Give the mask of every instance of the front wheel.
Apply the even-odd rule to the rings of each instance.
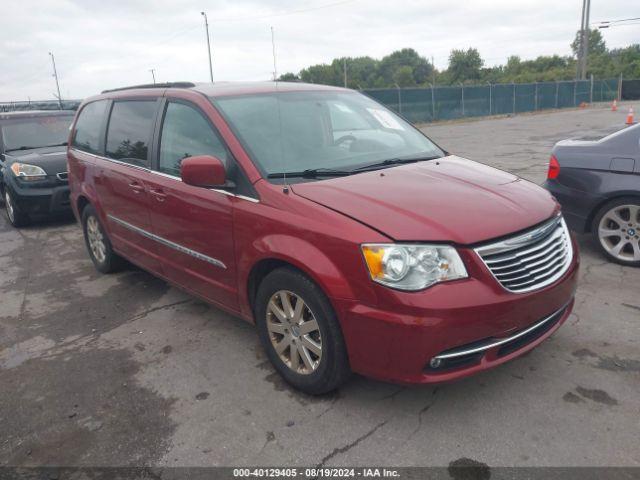
[[[604,254],[613,261],[620,264],[630,266],[640,266],[640,197],[624,197],[609,202],[602,207],[594,217],[592,232],[594,240]]]
[[[271,362],[284,379],[295,388],[310,394],[318,395],[334,390],[347,380],[350,374],[349,364],[341,329],[332,306],[320,288],[306,276],[292,268],[280,268],[270,273],[261,283],[256,298],[256,321],[261,341]]]
[[[120,270],[124,264],[124,260],[114,252],[110,242],[94,208],[90,204],[84,208],[82,215],[82,223],[85,241],[89,255],[96,269],[102,273],[110,273]]]
[[[7,218],[12,225],[17,228],[24,226],[28,224],[30,219],[26,214],[20,212],[12,196],[9,192],[8,188],[4,188],[4,199],[5,207]]]

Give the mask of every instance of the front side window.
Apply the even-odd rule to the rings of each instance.
[[[100,153],[100,140],[102,133],[102,127],[106,111],[107,101],[106,100],[96,101],[86,105],[81,111],[76,122],[74,135],[72,146],[80,150],[95,154]]]
[[[170,102],[167,106],[161,133],[159,162],[158,171],[180,177],[180,163],[185,158],[200,155],[209,155],[217,157],[226,165],[227,161],[227,151],[224,145],[203,115],[193,107],[180,103]]]
[[[307,170],[322,169],[349,171],[386,161],[417,157],[424,158],[442,157],[445,153],[420,132],[394,113],[367,97],[355,92],[307,91],[303,92],[283,92],[212,98],[213,102],[227,120],[265,177],[276,176],[282,172],[303,172]],[[294,181],[304,181],[299,175]]]
[[[143,100],[145,101],[120,101],[113,104],[107,132],[106,149],[106,155],[110,158],[142,166],[147,166],[148,148],[151,137],[156,108],[156,101]]]

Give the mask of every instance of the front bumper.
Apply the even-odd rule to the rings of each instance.
[[[374,307],[351,300],[332,299],[341,322],[352,368],[355,372],[378,379],[401,383],[437,383],[455,380],[504,363],[531,350],[551,335],[566,321],[572,310],[579,263],[577,246],[572,238],[575,253],[568,270],[554,283],[540,290],[521,294],[505,291],[492,276],[476,262],[465,262],[469,267],[470,278],[437,285],[422,292],[411,293],[380,289],[381,296],[379,304]],[[439,356],[442,361],[435,369],[431,361]],[[475,350],[454,358],[449,354]],[[466,251],[460,255],[471,256],[474,252]]]
[[[11,175],[5,175],[3,188],[8,190],[12,196],[16,207],[21,213],[32,215],[39,215],[58,214],[70,212],[69,188],[66,182],[59,181],[54,177],[40,184],[26,185]]]

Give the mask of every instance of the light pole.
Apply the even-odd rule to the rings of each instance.
[[[63,105],[62,104],[62,99],[61,97],[59,84],[55,60],[54,56],[52,52],[48,52],[51,58],[53,67],[53,75],[55,79],[56,83],[57,93],[57,97],[59,104],[59,105],[62,110]]]
[[[204,18],[207,43],[207,50],[209,63],[209,67],[210,79],[213,84],[212,60],[211,53],[211,51],[208,20],[206,13],[202,10],[201,14]]]
[[[153,80],[153,84],[156,84],[155,73],[155,69],[151,68],[153,69],[150,69],[149,71],[152,75]]]
[[[274,30],[273,26],[270,27],[271,31],[272,48],[273,62],[273,78],[274,82],[276,82],[278,78],[277,71],[276,56],[275,41]]]

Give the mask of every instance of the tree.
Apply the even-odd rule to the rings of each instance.
[[[293,73],[289,72],[286,73],[281,75],[278,79],[280,81],[298,81],[300,80],[299,76]]]
[[[452,50],[449,57],[449,65],[448,69],[450,74],[451,81],[455,83],[468,80],[480,80],[480,72],[484,63],[477,49],[473,48],[470,48],[465,51],[456,49]]]
[[[412,67],[405,65],[396,70],[393,76],[394,82],[396,84],[400,87],[406,87],[415,86],[416,84],[414,77],[414,72]]]
[[[599,29],[588,29],[588,56],[606,54],[607,52],[606,44]],[[581,31],[579,30],[576,34],[574,40],[571,44],[571,49],[577,58],[581,43]]]
[[[394,77],[397,71],[404,67],[411,67],[413,80],[412,84],[422,84],[427,83],[429,78],[433,71],[433,67],[427,59],[419,55],[418,52],[411,48],[404,48],[404,49],[396,51],[382,58],[379,63],[378,74],[382,79],[385,84],[391,86],[395,82]]]
[[[306,82],[318,83],[341,86],[344,84],[344,64],[347,69],[347,87],[363,89],[372,88],[393,88],[396,84],[404,87],[428,85],[434,77],[437,85],[449,85],[461,82],[476,83],[522,83],[570,80],[575,79],[576,65],[576,58],[572,56],[548,55],[529,60],[524,60],[516,55],[509,56],[505,64],[486,67],[477,49],[451,50],[448,69],[441,71],[436,71],[431,63],[412,48],[405,48],[393,52],[379,60],[369,57],[344,57],[333,59],[330,64],[320,64],[307,67],[298,74],[288,73],[281,76],[280,80],[295,80],[299,78]],[[592,74],[597,78],[614,78],[622,74],[627,78],[640,78],[640,44],[634,44],[627,47],[608,50],[599,30],[590,30],[588,74]],[[576,52],[579,44],[579,36],[576,36],[570,47]]]
[[[341,77],[340,72],[337,72],[333,65],[321,64],[313,65],[301,71],[299,76],[304,82],[331,85],[340,85],[339,81]]]
[[[367,56],[363,57],[346,58],[347,78],[347,86],[350,88],[358,88],[356,89],[366,88],[372,86],[376,78],[377,72],[377,68],[379,61]],[[340,71],[343,72],[344,66],[343,59],[338,59],[333,62],[338,62]]]

